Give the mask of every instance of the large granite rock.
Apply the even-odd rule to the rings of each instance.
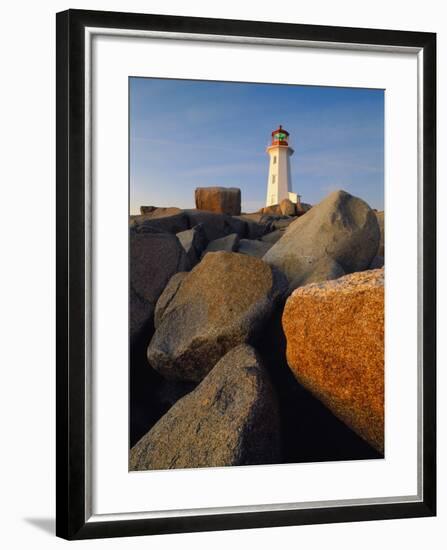
[[[172,216],[181,213],[181,209],[177,207],[166,207],[144,206],[140,206],[140,211],[141,215],[151,219]]]
[[[153,299],[147,300],[140,296],[133,288],[131,283],[129,290],[129,336],[131,347],[135,344],[139,338],[145,338],[148,343],[153,333],[154,327],[154,317],[155,305],[154,300],[156,301],[155,294]]]
[[[279,204],[274,205],[268,206],[267,206],[261,209],[262,214],[267,215],[282,215],[281,209]]]
[[[194,267],[199,260],[208,243],[203,225],[199,224],[190,229],[177,233],[177,237],[185,250],[187,256],[191,266]]]
[[[280,218],[272,221],[270,225],[271,229],[274,230],[286,230],[295,220],[295,218],[291,217],[282,217]]]
[[[384,211],[377,211],[375,212],[379,226],[380,232],[380,239],[379,246],[377,252],[377,256],[380,256],[384,258],[385,254],[385,230]]]
[[[249,239],[257,239],[261,237],[268,231],[268,227],[266,223],[261,223],[263,215],[260,213],[255,213],[251,214],[243,214],[240,216],[235,217],[244,222],[246,226],[246,231],[244,236]]]
[[[299,286],[301,280],[310,274],[321,259],[327,256],[339,264],[345,273],[367,269],[376,253],[380,237],[380,232],[375,214],[364,201],[343,191],[338,191],[331,194],[304,215],[293,221],[286,230],[284,235],[264,256],[265,261],[281,270],[287,277],[292,288]]]
[[[254,341],[269,318],[279,298],[285,292],[287,284],[283,275],[277,272],[260,259],[241,254],[228,252],[207,253],[202,261],[185,277],[175,295],[166,308],[148,348],[147,355],[150,365],[163,376],[168,379],[194,381],[201,381],[220,358],[232,348],[242,343],[250,343]]]
[[[244,220],[225,214],[220,214],[197,210],[185,210],[183,214],[187,216],[191,228],[197,226],[198,224],[202,224],[207,240],[210,241],[220,238],[233,233],[237,233],[240,238],[244,238],[247,233],[247,224]]]
[[[238,234],[234,233],[227,236],[211,241],[207,246],[203,254],[204,255],[210,252],[225,251],[230,252],[238,250],[239,240]]]
[[[239,188],[211,187],[204,187],[195,189],[195,203],[197,209],[202,210],[239,216],[241,212],[241,192]]]
[[[225,214],[221,214],[191,209],[189,210],[181,210],[178,214],[158,217],[149,215],[139,216],[131,216],[130,221],[130,226],[132,230],[141,233],[154,230],[154,229],[175,234],[188,230],[197,226],[201,225],[207,241],[211,241],[223,237],[232,233],[237,233],[240,238],[245,238],[249,231],[248,224],[245,220]]]
[[[268,230],[268,227],[264,224],[256,223],[248,221],[246,223],[247,230],[246,231],[246,238],[251,239],[257,239],[265,235]]]
[[[338,262],[327,256],[324,256],[316,261],[312,266],[312,270],[304,272],[301,277],[295,278],[295,286],[304,286],[312,283],[316,283],[326,281],[333,280],[345,275],[345,272]]]
[[[169,305],[180,287],[182,280],[187,276],[187,272],[182,271],[173,275],[167,284],[160,296],[156,304],[154,315],[154,326],[156,329],[159,325],[164,314],[166,309]]]
[[[372,261],[369,267],[369,269],[379,269],[383,267],[384,267],[384,257],[382,256],[375,256]]]
[[[152,230],[144,233],[138,233],[131,230],[130,235],[130,339],[132,343],[140,336],[142,331],[146,330],[150,331],[156,303],[167,283],[175,273],[189,269],[187,257],[178,239],[173,235]]]
[[[384,452],[384,273],[382,269],[351,274],[336,280],[318,284],[312,284],[296,289],[286,302],[282,321],[287,343],[287,361],[297,380],[332,411],[338,417],[379,452]]]
[[[136,217],[131,220],[131,229],[138,233],[152,232],[156,230],[174,234],[187,230],[191,227],[189,217],[182,211],[179,213],[174,215],[155,217],[145,215]]]
[[[287,216],[295,216],[297,211],[296,204],[291,201],[290,199],[286,198],[281,201],[279,207],[280,205],[280,210],[282,215]]]
[[[239,241],[238,252],[244,254],[251,256],[262,258],[272,245],[272,243],[265,242],[258,240],[242,239]]]
[[[240,345],[225,355],[196,389],[175,403],[172,407],[158,422],[130,451],[130,470],[212,467],[276,463],[279,459],[280,437],[278,408],[275,395],[267,374],[254,349],[246,345]]]
[[[260,210],[259,212],[249,213],[243,213],[237,218],[247,221],[256,223],[260,223],[263,216],[262,212]]]
[[[261,240],[264,242],[269,243],[273,245],[274,244],[284,235],[285,231],[285,230],[281,229],[277,229],[268,233],[261,237]]]

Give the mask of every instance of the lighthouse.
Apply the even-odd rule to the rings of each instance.
[[[272,132],[271,144],[267,147],[266,151],[269,155],[270,159],[267,189],[266,206],[279,204],[282,200],[287,198],[296,203],[298,198],[296,194],[292,193],[290,169],[290,158],[294,151],[288,144],[290,134],[281,126]]]

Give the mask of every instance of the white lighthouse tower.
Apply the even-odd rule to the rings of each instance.
[[[294,151],[288,144],[289,133],[280,124],[279,128],[273,131],[271,144],[266,150],[270,157],[269,171],[267,189],[266,206],[279,204],[283,199],[287,198],[296,203],[298,198],[296,194],[291,192],[290,157]]]

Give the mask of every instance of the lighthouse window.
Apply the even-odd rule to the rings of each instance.
[[[276,154],[274,157],[273,155],[273,164],[276,164],[277,160]]]
[[[272,182],[273,184],[276,183],[276,175],[272,175]]]

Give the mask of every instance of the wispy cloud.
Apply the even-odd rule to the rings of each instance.
[[[295,164],[296,170],[301,174],[324,175],[337,174],[342,175],[359,173],[368,174],[379,174],[383,172],[383,162],[379,159],[373,160],[370,151],[357,152],[343,151],[336,153],[329,151],[314,153],[307,153],[302,155]]]
[[[175,151],[184,151],[188,150],[197,152],[198,151],[211,151],[223,153],[237,154],[241,153],[240,147],[236,144],[232,145],[231,142],[226,143],[216,143],[191,139],[174,139],[159,137],[153,137],[131,136],[132,142],[136,145],[139,143],[146,143],[158,147],[170,146]],[[263,153],[258,153],[259,157],[264,156]]]
[[[262,165],[258,162],[239,162],[241,163],[236,163],[214,164],[202,166],[198,165],[197,167],[190,169],[184,171],[185,176],[213,176],[232,175],[236,174],[240,175],[247,174],[251,174],[262,175]]]

